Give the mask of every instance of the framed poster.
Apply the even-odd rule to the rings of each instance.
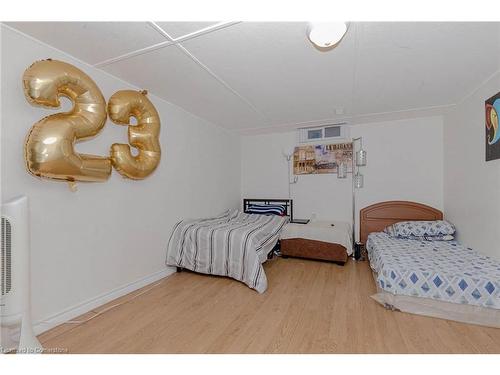
[[[500,136],[499,125],[500,103],[500,92],[485,101],[485,121],[486,129],[485,127],[486,134],[485,138],[486,156],[486,161],[500,159]]]
[[[341,143],[337,144],[313,145],[299,146],[295,148],[293,159],[294,175],[312,174],[318,174],[337,173],[338,165],[343,162],[347,164],[348,171],[352,173],[352,143]]]

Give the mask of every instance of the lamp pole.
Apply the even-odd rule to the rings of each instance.
[[[363,150],[362,143],[362,137],[352,138],[352,241],[354,249],[354,257],[356,254],[356,224],[356,189],[361,188],[363,184],[362,180],[358,181],[358,178],[362,178],[358,175],[359,171],[359,167],[366,165],[366,151]],[[356,141],[360,141],[360,159],[357,158],[358,153],[356,151]]]

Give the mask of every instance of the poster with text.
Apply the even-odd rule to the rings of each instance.
[[[294,175],[313,174],[318,174],[337,173],[337,168],[342,162],[346,164],[349,172],[352,172],[352,143],[341,143],[337,144],[315,145],[300,146],[295,147],[293,158]]]

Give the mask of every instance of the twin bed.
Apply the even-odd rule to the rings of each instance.
[[[175,225],[168,243],[166,264],[181,269],[186,269],[196,272],[221,276],[226,276],[242,282],[259,293],[263,293],[267,288],[267,279],[262,265],[267,259],[277,244],[283,227],[293,218],[293,202],[289,200],[244,200],[244,212],[237,210],[229,210],[217,217],[204,219],[183,220]],[[284,208],[283,216],[277,215],[249,214],[250,203],[270,205],[271,201],[276,206],[280,206]]]
[[[360,239],[366,246],[378,291],[372,297],[387,308],[423,315],[496,327],[500,327],[500,262],[483,255],[454,241],[431,241],[423,239],[410,239],[396,238],[382,231],[393,223],[408,221],[434,221],[443,219],[442,212],[428,206],[412,202],[392,201],[379,203],[365,208],[360,212]]]
[[[443,219],[442,212],[431,207],[412,202],[400,201],[388,201],[369,206],[360,211],[360,241],[365,243],[378,291],[372,297],[387,308],[418,314],[496,327],[500,327],[500,262],[482,255],[454,241],[431,241],[423,239],[408,239],[396,238],[382,231],[388,226],[403,221],[434,221]],[[289,200],[244,200],[244,212],[236,210],[228,211],[216,217],[204,219],[184,220],[176,224],[169,239],[166,265],[202,273],[230,277],[240,281],[261,294],[267,289],[267,279],[262,265],[277,247],[284,229],[293,218],[293,202]],[[253,204],[280,205],[284,208],[282,216],[250,213]]]

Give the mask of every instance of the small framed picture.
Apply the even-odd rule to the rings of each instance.
[[[499,125],[500,103],[500,92],[485,101],[485,123],[486,127],[485,129],[486,161],[500,159],[500,136]]]

